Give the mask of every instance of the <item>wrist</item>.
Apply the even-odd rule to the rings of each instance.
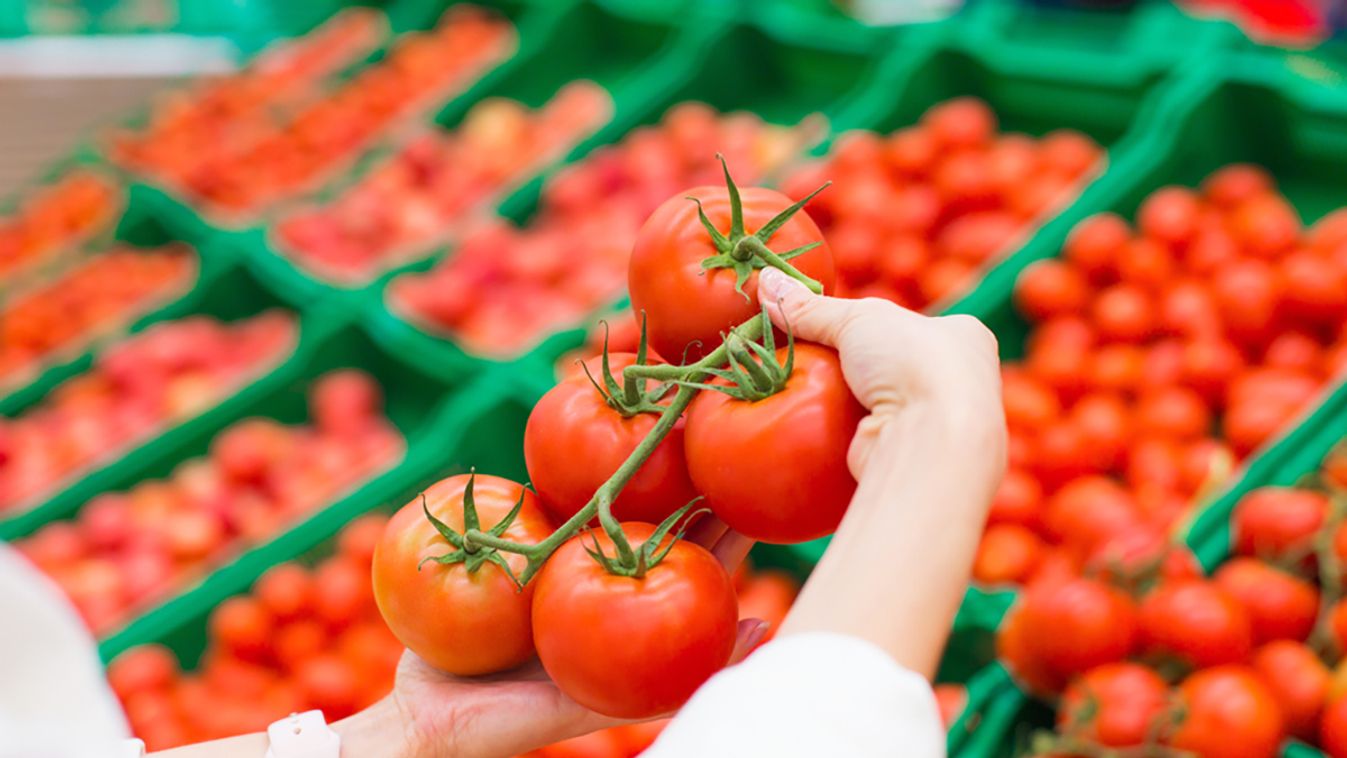
[[[900,408],[875,409],[858,430],[858,441],[865,449],[859,471],[853,470],[857,479],[892,480],[892,486],[901,486],[914,471],[928,472],[945,468],[957,462],[960,476],[970,482],[981,481],[998,482],[1004,471],[1006,454],[1006,431],[1003,410],[999,404],[980,403],[950,393],[929,395],[913,399]]]
[[[341,758],[410,758],[419,754],[413,740],[414,735],[393,698],[388,696],[359,712],[331,725],[341,738]]]

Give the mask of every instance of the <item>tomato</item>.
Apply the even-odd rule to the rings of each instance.
[[[985,584],[1024,583],[1037,567],[1042,557],[1045,546],[1036,534],[1023,526],[1012,524],[1000,524],[988,527],[982,537],[973,563],[972,576],[975,581]]]
[[[1323,712],[1318,732],[1319,738],[1318,744],[1323,751],[1332,758],[1347,758],[1347,697],[1338,696],[1330,702]]]
[[[1170,186],[1153,191],[1142,203],[1137,212],[1137,225],[1143,235],[1169,245],[1180,245],[1190,240],[1196,231],[1196,222],[1201,209],[1201,203],[1196,193],[1184,187]]]
[[[1324,709],[1331,678],[1329,670],[1313,651],[1302,643],[1289,640],[1277,640],[1261,647],[1254,654],[1252,665],[1275,696],[1282,709],[1288,733],[1305,740],[1312,740],[1318,732],[1320,714]]]
[[[1084,174],[1095,166],[1101,155],[1101,148],[1084,134],[1070,129],[1057,129],[1045,135],[1041,144],[1041,161],[1049,169],[1075,179]]]
[[[1239,555],[1272,558],[1308,555],[1312,549],[1312,541],[1327,517],[1329,506],[1327,498],[1323,494],[1297,488],[1263,487],[1246,494],[1236,505],[1231,518],[1231,528],[1235,550]]]
[[[1200,671],[1187,678],[1178,689],[1184,710],[1183,720],[1169,741],[1172,746],[1208,758],[1272,758],[1277,755],[1284,734],[1283,717],[1276,698],[1255,672],[1245,666],[1225,665]]]
[[[1176,282],[1165,282],[1165,289],[1160,295],[1160,322],[1164,331],[1175,336],[1204,337],[1219,335],[1221,326],[1220,317],[1215,299],[1204,282],[1192,280],[1183,280]]]
[[[1137,619],[1135,606],[1127,595],[1101,582],[1091,579],[1077,578],[1060,585],[1035,585],[1023,594],[1021,613],[1027,652],[1055,678],[1062,681],[1100,665],[1121,660],[1131,653],[1137,640]]]
[[[1296,252],[1285,257],[1280,263],[1285,283],[1284,304],[1287,314],[1308,323],[1335,326],[1341,323],[1347,312],[1347,269],[1333,260],[1311,252]]]
[[[959,97],[944,102],[929,109],[922,117],[920,123],[943,149],[953,149],[977,147],[989,143],[998,130],[996,116],[985,102],[973,97]]]
[[[1182,441],[1190,441],[1204,436],[1210,432],[1212,425],[1211,412],[1196,391],[1181,387],[1162,387],[1144,393],[1134,411],[1139,434],[1151,436],[1166,437]]]
[[[227,599],[218,605],[211,615],[208,623],[209,635],[225,649],[245,660],[259,660],[265,657],[270,649],[273,619],[256,599],[241,596]]]
[[[367,569],[349,560],[337,559],[326,562],[314,572],[313,611],[315,616],[333,630],[343,629],[353,621],[370,611],[375,599],[372,592]]]
[[[1130,242],[1116,265],[1122,282],[1141,287],[1153,292],[1160,292],[1171,284],[1176,266],[1173,254],[1165,245],[1148,238],[1141,238]]]
[[[514,482],[491,476],[458,475],[438,482],[394,514],[374,555],[373,590],[381,614],[400,641],[434,668],[458,675],[478,675],[512,668],[531,658],[533,650],[530,614],[532,583],[521,591],[498,565],[487,564],[470,573],[463,563],[443,564],[422,561],[452,552],[452,548],[425,515],[423,505],[442,522],[462,534],[464,523],[463,503],[467,484],[473,482],[473,497],[483,530],[495,526],[523,496],[523,504],[517,517],[504,532],[505,539],[534,544],[546,538],[552,531],[534,495]],[[522,556],[501,554],[517,576],[527,563]]]
[[[1255,644],[1282,639],[1300,641],[1307,639],[1315,624],[1319,607],[1319,593],[1311,583],[1253,558],[1237,557],[1227,562],[1216,571],[1214,577],[1215,583],[1240,602],[1248,612],[1251,621]]]
[[[1044,427],[1059,418],[1062,412],[1061,404],[1055,393],[1043,383],[1022,372],[1007,370],[1003,372],[1002,388],[1003,402],[1007,424],[1010,428],[1035,431]]]
[[[1107,746],[1124,747],[1139,745],[1158,733],[1168,706],[1168,688],[1163,679],[1152,669],[1136,663],[1109,663],[1091,670],[1068,686],[1063,695],[1057,718],[1057,731]]]
[[[1070,234],[1063,248],[1063,256],[1096,284],[1109,284],[1116,275],[1115,265],[1132,236],[1132,232],[1126,221],[1113,213],[1102,213],[1088,218],[1077,224]]]
[[[1038,531],[1042,528],[1043,495],[1041,485],[1036,478],[1021,469],[1012,468],[1007,471],[994,495],[988,514],[988,526],[994,526],[1000,524],[1016,524]]]
[[[584,372],[575,372],[547,392],[535,405],[529,417],[524,436],[524,453],[529,475],[545,509],[557,524],[565,521],[582,509],[648,434],[658,421],[656,413],[640,413],[627,417],[610,405]],[[620,520],[637,520],[658,523],[697,497],[687,470],[683,441],[683,424],[680,420],[631,479],[613,504],[613,514]],[[636,355],[620,353],[610,356],[611,371],[621,386],[621,370],[635,362]],[[594,378],[602,376],[601,358],[586,362]]]
[[[925,176],[936,162],[940,148],[931,132],[924,128],[916,127],[895,131],[888,139],[885,148],[885,153],[889,163],[900,173],[913,177]],[[809,186],[806,191],[812,190],[814,186]]]
[[[796,343],[793,370],[783,390],[757,402],[745,402],[716,391],[703,391],[689,406],[684,439],[689,473],[696,490],[705,496],[708,507],[731,528],[755,540],[779,543],[801,542],[830,534],[841,520],[856,486],[847,466],[847,453],[859,422],[867,413],[846,386],[836,352],[816,344]],[[785,365],[786,348],[777,352],[777,359]]]
[[[1085,559],[1085,571],[1087,575],[1115,583],[1131,582],[1154,575],[1167,580],[1189,579],[1201,577],[1201,569],[1194,555],[1186,548],[1167,539],[1163,531],[1151,526],[1138,526],[1125,529],[1102,541]]]
[[[319,430],[341,435],[359,432],[373,421],[379,418],[382,410],[382,394],[378,385],[364,372],[348,369],[329,373],[316,382],[310,396],[311,414],[314,422]]]
[[[1264,258],[1273,258],[1279,256],[1297,243],[1301,227],[1301,220],[1295,210],[1284,198],[1272,193],[1264,193],[1249,198],[1235,206],[1230,217],[1230,224],[1232,231],[1245,250]]]
[[[1004,662],[1009,671],[1023,689],[1040,694],[1052,693],[1061,688],[1066,680],[1048,668],[1046,659],[1031,647],[1030,631],[1022,601],[1010,609],[997,630],[995,642],[997,657]],[[1057,584],[1055,580],[1046,583]]]
[[[1249,614],[1237,599],[1215,584],[1204,580],[1166,581],[1141,600],[1138,615],[1143,649],[1148,653],[1171,656],[1197,668],[1242,662],[1248,658],[1253,649],[1253,632]]]
[[[616,554],[608,534],[598,531],[572,538],[552,556],[534,581],[533,629],[539,660],[560,689],[585,707],[617,718],[646,718],[670,712],[682,704],[709,677],[726,664],[734,646],[738,614],[731,577],[707,550],[681,539],[674,544],[665,558],[641,579],[610,574],[586,553],[585,546],[596,540],[608,556]],[[629,522],[622,530],[635,547],[654,533],[654,526]]]
[[[357,672],[346,662],[334,655],[325,654],[312,658],[301,665],[295,674],[296,683],[304,698],[330,718],[342,718],[354,712],[358,706],[360,684]]]
[[[1017,308],[1025,317],[1038,321],[1045,321],[1055,317],[1084,313],[1090,294],[1089,286],[1084,277],[1075,267],[1056,260],[1043,260],[1032,265],[1021,274],[1014,287],[1014,300]]]
[[[757,618],[769,624],[765,640],[770,639],[783,622],[800,589],[800,585],[792,576],[781,571],[764,571],[751,576],[745,585],[737,591],[738,613],[740,619]]]
[[[1126,344],[1109,344],[1100,347],[1093,353],[1086,370],[1094,387],[1099,390],[1116,392],[1133,395],[1143,387],[1146,367],[1146,351],[1138,346]]]
[[[722,333],[758,314],[756,271],[748,276],[741,293],[735,290],[736,275],[733,268],[702,269],[702,261],[718,254],[713,238],[699,221],[697,204],[687,197],[697,198],[713,226],[725,235],[731,231],[731,201],[726,187],[702,186],[681,193],[660,205],[641,227],[632,250],[629,269],[629,288],[634,312],[647,314],[650,345],[661,355],[675,361],[686,352],[690,361],[719,346]],[[815,242],[822,244],[790,260],[791,265],[822,284],[825,292],[832,292],[835,277],[832,254],[818,227],[803,211],[796,213],[766,241],[770,249],[780,254]],[[793,203],[787,196],[765,188],[745,188],[741,190],[744,231],[751,234]]]
[[[156,644],[148,644],[133,648],[119,655],[109,663],[107,674],[109,684],[118,697],[125,700],[135,693],[147,691],[162,691],[169,687],[177,677],[179,668],[177,659],[167,648]]]
[[[1265,261],[1242,258],[1213,272],[1212,291],[1223,321],[1232,335],[1244,342],[1266,341],[1266,335],[1276,327],[1284,295],[1285,284],[1279,270]]]
[[[313,585],[308,571],[296,564],[287,563],[274,567],[261,576],[254,587],[253,593],[265,609],[276,618],[283,621],[299,617],[310,609],[312,602]]]
[[[1113,479],[1102,476],[1085,476],[1077,479],[1064,486],[1049,498],[1045,520],[1050,533],[1065,544],[1087,551],[1103,541],[1129,527],[1139,524],[1141,520],[1133,496]]]
[[[1130,284],[1116,284],[1100,292],[1091,306],[1091,318],[1103,339],[1125,342],[1140,342],[1152,336],[1157,329],[1156,306],[1152,297],[1145,290]]]
[[[1233,208],[1248,199],[1274,191],[1275,187],[1272,178],[1264,168],[1250,164],[1231,164],[1215,171],[1202,182],[1201,188],[1206,198],[1221,208]]]

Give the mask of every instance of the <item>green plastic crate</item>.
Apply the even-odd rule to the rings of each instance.
[[[304,390],[310,380],[329,368],[354,365],[373,372],[386,389],[390,416],[409,438],[408,455],[397,467],[215,571],[198,584],[147,613],[101,642],[100,653],[105,661],[131,646],[148,642],[163,642],[173,649],[185,666],[193,667],[204,647],[206,620],[211,610],[227,597],[244,591],[271,566],[306,555],[308,559],[330,552],[326,544],[349,520],[372,510],[392,512],[439,479],[475,468],[481,473],[523,478],[522,436],[527,407],[511,396],[506,383],[488,375],[445,396],[443,386],[435,387],[385,357],[366,337],[338,333],[318,352],[303,373],[249,410],[290,421],[303,417]],[[193,449],[204,449],[204,438]]]

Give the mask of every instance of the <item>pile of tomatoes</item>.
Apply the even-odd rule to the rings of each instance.
[[[52,279],[42,283],[5,302],[0,309],[0,390],[33,378],[47,363],[80,353],[99,337],[120,332],[142,315],[184,294],[194,279],[196,260],[191,250],[175,245],[149,251],[124,247],[107,250]]]
[[[1307,229],[1262,168],[1234,164],[1210,175],[1197,190],[1171,186],[1153,192],[1138,208],[1135,229],[1115,214],[1102,214],[1082,221],[1067,239],[1061,259],[1038,262],[1023,272],[1013,293],[1018,310],[1034,323],[1023,360],[1003,368],[1004,402],[1011,438],[1009,471],[994,499],[974,578],[987,584],[1024,582],[1063,560],[1085,568],[1107,562],[1114,553],[1161,542],[1204,492],[1227,476],[1233,466],[1303,414],[1327,383],[1347,368],[1347,211],[1334,212]]]
[[[185,744],[265,730],[270,723],[290,713],[321,708],[330,723],[365,707],[389,693],[403,648],[384,625],[374,605],[369,576],[372,553],[387,518],[368,515],[349,523],[336,539],[336,553],[311,568],[295,563],[277,565],[257,580],[250,593],[228,599],[214,609],[207,622],[207,648],[194,672],[182,672],[172,651],[154,644],[131,649],[110,662],[107,679],[122,703],[133,731],[153,752]]]
[[[187,90],[171,93],[158,101],[144,123],[112,134],[108,150],[111,158],[125,168],[175,185],[181,182],[216,150],[233,154],[279,128],[282,119],[319,95],[319,86],[324,79],[372,50],[379,42],[388,24],[381,14],[368,8],[351,8],[338,13],[309,34],[274,45],[239,73],[206,80]]]
[[[109,461],[162,430],[209,409],[279,363],[292,350],[297,338],[296,325],[290,316],[275,311],[229,324],[198,316],[155,325],[100,354],[90,370],[53,388],[44,400],[13,417],[0,419],[0,514],[34,505],[76,476]]]
[[[6,280],[22,269],[43,263],[62,251],[76,247],[109,226],[118,212],[122,199],[121,189],[102,174],[87,170],[74,170],[34,194],[10,215],[0,219],[0,280]]]
[[[235,149],[215,144],[176,186],[189,198],[218,215],[234,217],[253,213],[315,187],[326,177],[351,161],[374,140],[401,121],[441,102],[450,93],[463,89],[513,52],[516,34],[509,22],[471,5],[455,5],[446,12],[436,29],[400,36],[384,57],[335,87],[331,92],[298,110],[288,121],[263,129]]]
[[[612,101],[606,91],[591,82],[578,82],[562,87],[548,103],[535,111],[507,98],[490,99],[473,107],[454,130],[419,135],[328,204],[297,210],[279,221],[275,231],[280,249],[306,267],[333,281],[361,285],[396,264],[422,256],[429,247],[445,242],[505,194],[554,161],[611,117]]]
[[[770,126],[748,113],[719,114],[698,102],[674,106],[658,125],[637,129],[616,145],[603,148],[548,180],[543,189],[540,208],[523,229],[500,220],[466,234],[451,257],[427,273],[402,275],[390,285],[387,298],[396,313],[430,332],[445,334],[475,354],[496,357],[516,356],[560,328],[575,324],[621,297],[635,236],[647,216],[670,195],[700,184],[722,183],[719,166],[707,159],[719,150],[745,181],[756,181],[796,154],[805,138],[802,132]]]
[[[1321,476],[1328,490],[1270,487],[1253,490],[1236,504],[1231,521],[1232,555],[1209,577],[1203,577],[1192,554],[1180,546],[1169,546],[1163,554],[1135,555],[1090,578],[1059,570],[1037,577],[1002,626],[997,646],[1010,668],[1023,684],[1045,694],[1064,691],[1057,714],[1058,739],[1053,755],[1098,755],[1091,749],[1166,745],[1206,757],[1273,758],[1288,737],[1316,744],[1335,758],[1347,755],[1347,667],[1330,668],[1347,650],[1347,602],[1342,597],[1342,573],[1347,563],[1347,531],[1339,498],[1347,487],[1347,456],[1340,452],[1327,460]]]
[[[243,549],[271,538],[292,523],[392,466],[404,446],[399,431],[381,416],[381,392],[372,379],[354,369],[330,373],[315,382],[310,395],[310,425],[287,426],[266,418],[243,419],[215,436],[205,457],[184,461],[167,479],[143,481],[128,491],[102,494],[85,504],[75,520],[51,523],[16,546],[58,583],[96,634],[106,632],[127,620],[127,615],[200,578],[206,570]]]
[[[934,106],[914,125],[885,136],[866,131],[846,134],[827,158],[800,168],[783,183],[785,193],[799,200],[830,178],[837,185],[817,197],[811,211],[835,249],[839,294],[851,297],[882,297],[919,311],[969,290],[985,268],[1013,251],[1046,217],[1070,201],[1102,166],[1103,150],[1089,138],[1072,130],[1057,130],[1037,139],[1021,134],[999,134],[996,116],[983,101],[965,96]]]

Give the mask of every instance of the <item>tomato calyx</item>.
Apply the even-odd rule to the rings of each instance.
[[[731,210],[731,227],[728,234],[722,233],[708,218],[699,199],[691,196],[687,198],[697,204],[699,220],[710,236],[717,253],[700,261],[703,271],[725,268],[734,270],[736,276],[735,291],[752,301],[743,288],[751,274],[770,265],[803,283],[816,294],[822,294],[822,285],[793,266],[788,261],[821,245],[818,240],[781,253],[774,252],[766,245],[772,236],[816,195],[832,183],[827,182],[796,203],[783,210],[752,234],[745,233],[742,202],[739,191],[731,176],[724,156],[718,153],[716,157],[722,164]]]
[[[710,509],[702,509],[688,514],[700,496],[666,518],[644,542],[633,548],[620,527],[611,530],[605,522],[604,527],[614,544],[618,556],[611,558],[605,553],[601,544],[591,531],[585,532],[594,544],[592,548],[588,545],[581,543],[586,552],[610,574],[640,579],[667,556],[677,542],[684,537],[687,527],[697,516]],[[677,532],[670,536],[675,526],[679,526]],[[666,537],[670,537],[667,544],[662,544]]]
[[[469,573],[474,573],[487,563],[495,564],[522,590],[523,584],[497,549],[480,544],[472,538],[472,533],[479,532],[500,539],[517,517],[524,503],[525,490],[521,487],[520,495],[513,507],[500,521],[485,532],[481,532],[480,520],[474,501],[475,470],[472,470],[463,494],[464,530],[461,534],[432,514],[429,509],[425,495],[421,495],[423,510],[427,518],[437,531],[454,549],[444,555],[427,557],[418,564],[418,571],[427,562],[449,565],[462,563]]]
[[[649,379],[636,376],[634,372],[623,374],[623,382],[619,385],[611,370],[608,325],[606,320],[603,324],[605,330],[603,347],[601,355],[601,383],[591,372],[587,364],[581,361],[581,367],[595,389],[603,398],[606,404],[626,419],[642,413],[663,414],[668,407],[659,403],[673,386],[672,382],[662,382],[652,389],[647,389]],[[647,366],[648,347],[645,314],[642,313],[640,340],[633,366]]]
[[[725,381],[724,385],[687,380],[677,381],[679,385],[697,389],[717,391],[744,402],[755,402],[779,393],[785,388],[794,368],[795,352],[793,330],[787,329],[787,354],[784,363],[777,358],[776,340],[764,304],[761,316],[764,324],[761,343],[733,332],[723,338],[727,352],[728,368],[708,368],[704,372]]]

